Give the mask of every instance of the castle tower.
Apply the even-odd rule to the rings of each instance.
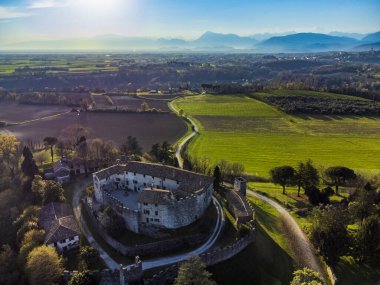
[[[246,188],[247,180],[242,177],[236,177],[234,181],[234,190],[239,193],[244,197],[246,196]]]

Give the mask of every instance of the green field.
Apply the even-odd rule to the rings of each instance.
[[[210,270],[218,284],[230,284],[253,285],[257,284],[276,285],[289,284],[292,276],[293,266],[293,258],[294,254],[290,247],[288,240],[283,233],[284,232],[282,224],[279,218],[279,213],[271,206],[255,198],[249,198],[255,210],[257,226],[256,229],[256,240],[243,251],[232,258],[226,261],[211,267]]]
[[[175,105],[179,108],[183,109],[186,114],[192,116],[200,126],[200,134],[190,143],[187,151],[190,156],[206,157],[215,162],[224,159],[229,161],[242,163],[245,167],[247,173],[263,177],[268,177],[268,171],[273,167],[286,164],[295,166],[299,160],[311,159],[319,166],[344,165],[361,171],[380,172],[380,118],[348,116],[290,116],[263,102],[243,95],[200,95],[176,100]]]

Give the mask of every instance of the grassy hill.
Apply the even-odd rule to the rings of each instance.
[[[200,95],[191,97],[182,98],[175,101],[176,106],[195,119],[200,126],[200,135],[188,145],[188,152],[190,156],[206,157],[215,162],[223,159],[244,164],[247,172],[258,176],[267,177],[269,169],[283,164],[296,165],[298,161],[310,158],[318,165],[327,166],[340,164],[361,171],[367,171],[376,172],[380,171],[380,165],[378,159],[380,155],[380,117],[317,115],[305,115],[291,116],[280,111],[274,107],[263,102],[243,95]],[[334,96],[325,93],[320,96]],[[313,91],[313,97],[319,94]]]

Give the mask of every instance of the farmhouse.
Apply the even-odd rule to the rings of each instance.
[[[95,202],[112,207],[118,214],[124,218],[127,228],[132,231],[138,233],[141,227],[161,227],[170,229],[174,229],[189,225],[201,217],[211,202],[213,190],[213,178],[208,176],[202,175],[196,173],[158,164],[136,162],[132,161],[125,164],[118,164],[102,170],[93,174]]]
[[[44,242],[45,245],[52,246],[56,248],[60,252],[66,251],[79,246],[79,239],[80,231],[78,226],[72,214],[71,208],[68,204],[60,203],[49,203],[42,208],[39,215],[39,226],[45,230],[46,234]]]

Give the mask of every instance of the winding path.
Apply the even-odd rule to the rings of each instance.
[[[223,209],[217,199],[213,197],[213,203],[216,208],[218,215],[214,229],[209,239],[204,244],[192,251],[176,255],[143,261],[142,264],[143,270],[151,269],[169,265],[185,260],[193,256],[202,254],[212,247],[218,238],[224,226],[225,220]],[[117,269],[121,267],[96,241],[88,228],[84,219],[81,213],[80,204],[80,198],[85,189],[85,186],[91,182],[91,178],[87,178],[79,181],[75,185],[72,206],[75,216],[83,233],[86,237],[91,246],[98,250],[100,256],[104,261],[108,268],[113,269]]]
[[[177,146],[177,149],[175,155],[176,157],[180,168],[183,168],[183,159],[181,155],[181,152],[184,147],[198,132],[199,134],[199,130],[197,126],[193,120],[189,117],[185,116],[181,116],[184,118],[188,120],[191,124],[192,128],[192,132],[182,139],[181,143]],[[174,111],[177,115],[181,117],[179,113],[179,111],[173,104],[173,102],[177,99],[173,99],[169,104],[170,109]]]
[[[250,190],[246,192],[251,196],[255,197],[269,204],[275,208],[281,215],[284,221],[285,226],[292,235],[292,244],[296,249],[295,251],[300,264],[308,267],[315,271],[319,272],[321,276],[325,276],[325,272],[322,267],[319,259],[315,253],[315,250],[313,246],[302,230],[294,219],[288,212],[287,210],[278,203],[271,199],[265,196]],[[182,150],[186,143],[194,137],[198,132],[197,126],[191,118],[185,117],[191,124],[193,129],[193,132],[184,138],[181,144],[179,144],[176,152],[176,156],[178,160],[181,167],[183,166],[183,160],[181,156]],[[173,104],[174,100],[169,103],[171,109],[179,115],[179,110],[176,109]],[[328,277],[331,279],[331,276]]]
[[[319,260],[314,251],[314,247],[313,246],[302,230],[294,219],[285,208],[275,201],[265,196],[255,192],[251,190],[246,190],[249,195],[259,199],[269,204],[275,208],[281,215],[284,221],[284,223],[288,231],[292,233],[292,244],[294,245],[296,254],[300,264],[303,267],[308,267],[313,270],[319,272],[322,276],[326,275],[321,265]]]

